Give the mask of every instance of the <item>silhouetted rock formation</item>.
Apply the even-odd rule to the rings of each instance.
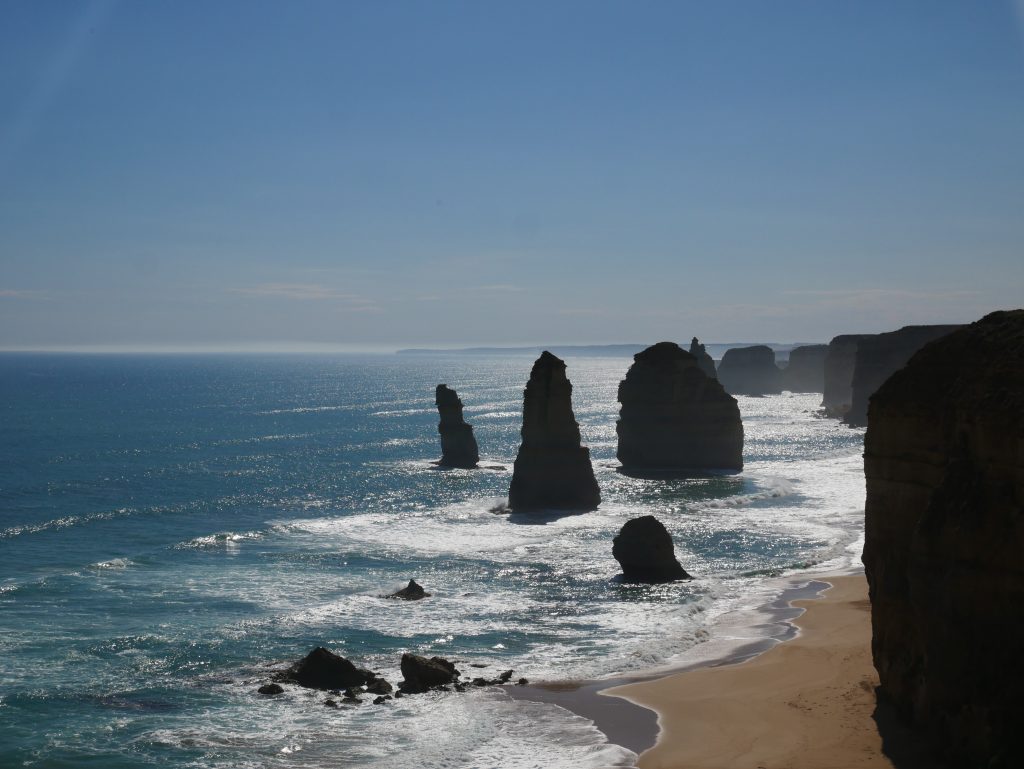
[[[863,557],[870,588],[873,631],[872,649],[883,692],[909,720],[928,732],[955,766],[1024,767],[1024,744],[1019,731],[1024,722],[1024,662],[1020,656],[1024,645],[1024,310],[992,314],[923,347],[904,368],[891,376],[872,397],[865,443],[866,505],[866,539]]]
[[[788,365],[782,372],[782,388],[791,392],[824,392],[825,361],[828,350],[828,345],[808,345],[796,347],[790,352]]]
[[[670,535],[662,523],[653,516],[648,515],[627,521],[613,541],[612,553],[623,569],[623,578],[625,582],[648,583],[660,583],[691,578],[675,558],[674,546]]]
[[[440,417],[438,430],[441,437],[442,457],[438,464],[449,467],[468,468],[475,468],[479,459],[478,447],[472,431],[472,426],[463,421],[463,405],[456,392],[444,384],[439,384],[436,389],[436,403]]]
[[[361,686],[375,679],[376,675],[370,671],[358,668],[348,660],[321,647],[317,647],[305,657],[284,671],[275,675],[274,680],[294,683],[304,687],[325,690],[343,689],[355,686]]]
[[[857,349],[861,341],[874,335],[869,334],[838,335],[830,341],[825,359],[824,378],[824,389],[822,405],[827,416],[842,419],[849,412],[852,402],[852,387]]]
[[[587,448],[581,446],[580,431],[572,410],[571,401],[572,386],[565,374],[565,363],[546,350],[534,364],[524,395],[522,442],[515,461],[509,496],[509,505],[515,513],[550,509],[587,510],[596,508],[600,502],[600,495]]]
[[[401,691],[410,694],[425,692],[432,688],[440,687],[455,683],[460,674],[454,664],[440,657],[427,658],[414,654],[406,653],[402,655],[400,666],[404,680],[400,687]]]
[[[729,394],[758,395],[781,392],[781,373],[775,363],[775,353],[770,347],[763,345],[729,349],[725,352],[718,368],[718,379]]]
[[[699,343],[697,337],[692,337],[689,353],[696,358],[699,368],[709,377],[713,379],[717,379],[717,373],[714,360],[706,350],[705,345]]]
[[[418,584],[415,580],[410,580],[406,587],[384,597],[389,598],[407,600],[419,600],[432,595],[426,592],[423,587]]]
[[[618,389],[618,399],[622,406],[616,428],[618,436],[618,458],[626,470],[677,471],[717,469],[742,470],[743,428],[737,401],[725,392],[721,384],[703,373],[696,358],[671,342],[661,342],[634,356],[634,362]]]
[[[863,426],[867,424],[868,400],[881,385],[896,371],[904,366],[915,352],[929,342],[944,336],[961,327],[957,325],[930,325],[926,326],[907,326],[896,331],[874,335],[861,340],[857,347],[853,377],[851,406],[844,420],[852,426]]]

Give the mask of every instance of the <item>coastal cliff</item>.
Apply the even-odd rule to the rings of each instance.
[[[749,347],[733,348],[726,351],[718,367],[718,379],[729,394],[758,395],[781,392],[781,373],[776,364],[774,351],[763,344]]]
[[[782,388],[791,392],[824,392],[824,377],[825,361],[828,351],[828,345],[807,345],[796,347],[790,352],[788,365],[782,372]]]
[[[697,359],[672,342],[660,342],[634,356],[634,362],[619,386],[620,417],[616,425],[618,437],[618,457],[625,470],[679,471],[717,469],[742,470],[743,427],[736,399],[727,394],[720,383],[703,372]]]
[[[456,392],[445,384],[439,384],[436,388],[435,402],[439,412],[440,420],[438,428],[440,435],[442,450],[442,456],[438,464],[448,467],[467,468],[475,468],[479,460],[478,447],[471,426],[463,420],[463,404]]]
[[[960,325],[930,325],[926,326],[908,326],[892,332],[877,334],[861,339],[856,349],[852,381],[851,405],[843,420],[852,426],[866,426],[868,414],[868,400],[887,379],[910,360],[911,356],[929,342],[944,336],[958,329]]]
[[[574,510],[588,510],[596,508],[600,502],[600,494],[590,459],[589,449],[582,446],[580,432],[571,405],[572,386],[566,376],[564,362],[545,350],[534,364],[524,394],[522,440],[515,462],[509,494],[509,506],[517,513],[551,509]]]
[[[1024,310],[994,313],[923,347],[904,368],[891,376],[872,397],[865,440],[866,538],[863,559],[870,588],[873,635],[872,649],[884,696],[959,766],[1024,767],[1024,746],[1018,732],[1024,721],[1024,705],[1019,693],[1024,687],[1024,528]]]
[[[824,365],[824,388],[822,405],[827,416],[842,419],[849,412],[852,402],[852,388],[857,350],[860,342],[873,336],[869,334],[836,335],[829,343]]]

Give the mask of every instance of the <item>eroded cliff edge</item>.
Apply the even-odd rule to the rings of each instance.
[[[1024,648],[1024,310],[994,313],[923,347],[904,368],[893,375],[871,398],[865,446],[866,500],[866,539],[863,559],[870,587],[873,633],[872,649],[884,696],[959,766],[1024,767],[1024,744],[1018,733],[1024,721],[1024,662],[1021,655]]]

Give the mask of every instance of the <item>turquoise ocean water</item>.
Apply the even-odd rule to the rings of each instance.
[[[576,415],[605,499],[597,512],[559,518],[517,519],[491,511],[507,494],[531,358],[363,356],[139,356],[0,354],[0,767],[593,767],[631,764],[633,753],[607,742],[591,723],[553,705],[514,702],[496,689],[408,698],[383,706],[325,709],[322,694],[292,689],[277,699],[254,695],[273,669],[323,644],[396,681],[402,651],[435,654],[540,680],[598,677],[673,664],[737,628],[729,618],[772,599],[786,578],[850,566],[859,554],[863,520],[862,432],[816,417],[820,394],[739,398],[746,434],[745,471],[737,476],[659,481],[632,479],[615,471],[616,388],[631,361],[626,358],[568,358]],[[622,586],[610,540],[628,518],[654,513],[674,535],[679,559],[696,580],[660,586]],[[439,470],[434,386],[442,381],[459,390],[480,445],[483,470]],[[414,604],[380,599],[413,577],[434,596]]]

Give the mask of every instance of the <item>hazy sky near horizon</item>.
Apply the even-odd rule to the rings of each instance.
[[[0,348],[398,346],[644,342],[699,336],[708,341],[818,341],[840,333],[888,330],[908,323],[963,322],[1024,302],[1024,3],[1007,0],[664,2],[41,2],[10,0],[0,7]]]

